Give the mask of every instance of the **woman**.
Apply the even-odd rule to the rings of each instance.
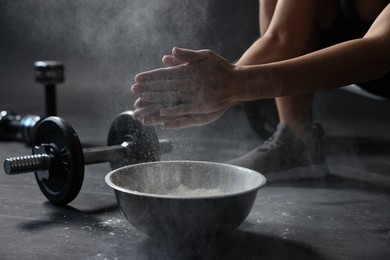
[[[239,102],[275,97],[280,123],[272,138],[243,157],[235,159],[231,163],[254,169],[264,173],[269,180],[285,178],[318,178],[326,175],[326,166],[321,150],[319,136],[313,128],[311,110],[313,93],[354,83],[361,83],[385,77],[390,72],[390,1],[376,0],[278,0],[261,0],[259,5],[261,37],[247,50],[236,64],[231,64],[210,50],[194,51],[174,48],[172,54],[163,57],[163,62],[166,67],[138,74],[131,89],[132,93],[141,95],[135,104],[134,117],[147,125],[163,124],[167,128],[178,128],[203,125],[218,119],[228,108]],[[303,167],[314,171],[294,171]]]

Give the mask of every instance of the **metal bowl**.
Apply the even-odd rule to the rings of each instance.
[[[219,163],[192,161],[166,161],[139,164],[123,167],[110,172],[105,178],[106,183],[114,189],[119,207],[130,224],[150,236],[159,238],[178,237],[183,240],[194,239],[201,236],[214,237],[232,231],[246,219],[254,203],[257,192],[266,182],[265,177],[259,173],[242,167]]]

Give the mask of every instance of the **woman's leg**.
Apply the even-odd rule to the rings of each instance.
[[[303,138],[312,128],[312,113],[313,95],[302,95],[298,96],[292,96],[275,98],[279,118],[280,122],[286,124],[294,133],[297,137]],[[260,30],[261,35],[264,35],[272,19],[276,4],[277,4],[277,0],[259,0],[260,10],[259,14]],[[318,21],[319,27],[323,26],[324,27],[337,17],[339,7],[336,5],[338,1],[328,1],[321,9],[326,11],[324,12],[319,12]],[[309,52],[319,48],[319,32],[313,32],[311,42],[307,50]]]
[[[293,132],[296,136],[302,139],[307,135],[307,133],[312,131],[312,111],[313,95],[302,95],[300,96],[295,96],[283,97],[275,98],[277,108],[280,122],[286,124]]]
[[[323,178],[327,173],[327,169],[324,157],[322,152],[320,135],[321,131],[320,127],[316,126],[316,131],[312,124],[312,95],[302,95],[276,98],[276,103],[281,124],[279,124],[275,132],[271,138],[248,153],[236,159],[229,161],[232,164],[241,166],[256,170],[266,175],[267,179],[272,181],[284,179],[303,179]],[[316,49],[319,45],[319,30],[334,18],[337,18],[337,12],[325,11],[321,5],[325,5],[330,6],[330,3],[338,3],[338,0],[330,0],[326,1],[318,0],[314,0],[318,6],[315,9],[321,10],[318,12],[319,19],[309,19],[312,30],[306,32],[310,35],[304,35],[308,42],[302,41],[305,46],[297,47],[295,44],[295,50],[300,50],[293,53],[288,49],[289,45],[281,46],[275,46],[274,43],[263,42],[257,41],[259,45],[247,51],[240,60],[239,62],[243,64],[260,64],[264,62],[274,62],[295,57],[307,53]],[[278,0],[260,0],[260,27],[261,35],[268,37],[266,32],[271,23]],[[292,4],[287,1],[282,4]],[[266,54],[268,59],[263,59]],[[334,11],[339,11],[335,7]]]

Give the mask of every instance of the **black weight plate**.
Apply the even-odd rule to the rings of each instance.
[[[49,171],[39,172],[35,172],[36,179],[41,190],[48,200],[57,205],[65,205],[72,201],[78,194],[82,185],[84,177],[84,159],[81,144],[76,133],[69,123],[58,117],[48,117],[39,124],[36,130],[34,138],[34,145],[38,146],[41,144],[50,144],[55,148],[56,160],[52,163],[51,163]]]
[[[146,162],[156,161],[160,159],[160,148],[158,139],[153,127],[146,127],[132,117],[132,111],[126,111],[117,116],[117,117],[111,125],[108,137],[107,145],[118,145],[124,142],[130,143],[130,152],[127,157],[118,161],[110,162],[111,169],[116,169],[128,165]]]

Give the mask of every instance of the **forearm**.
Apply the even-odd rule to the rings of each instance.
[[[352,83],[358,83],[374,79],[382,76],[389,71],[389,51],[385,42],[374,38],[364,38],[347,42],[289,60],[261,65],[247,66],[241,66],[237,67],[237,74],[245,84],[242,92],[242,96],[238,98],[242,101],[255,100],[254,99],[305,94],[312,93],[327,89],[339,87]]]
[[[290,38],[282,37],[271,34],[266,34],[254,42],[245,52],[241,57],[235,64],[240,66],[251,65],[257,65],[280,61],[289,59],[297,57],[302,55],[313,50],[315,48],[305,41],[304,42],[300,42],[294,38]]]
[[[288,59],[293,58],[302,54],[290,48],[286,44],[279,41],[268,35],[265,35],[260,38],[254,42],[235,64],[240,66],[253,65],[257,65],[284,60]]]

